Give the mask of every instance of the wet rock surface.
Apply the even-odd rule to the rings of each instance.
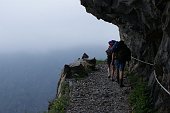
[[[89,76],[80,80],[73,80],[75,79],[69,80],[71,89],[70,96],[70,105],[68,106],[67,113],[130,113],[130,108],[128,102],[128,96],[130,89],[130,87],[125,87],[121,88],[119,86],[116,82],[111,81],[107,76],[107,68],[106,64],[101,64],[97,65],[97,71],[92,71],[94,72],[89,73]],[[126,78],[124,80],[126,86],[128,85],[128,82]]]

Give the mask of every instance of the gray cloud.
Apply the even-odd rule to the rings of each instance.
[[[102,21],[97,19],[91,15],[86,13],[84,7],[80,5],[80,0],[0,0],[0,16],[1,14],[0,23],[0,52],[19,52],[23,51],[30,52],[44,52],[56,49],[60,49],[73,47],[83,45],[102,45],[107,44],[107,41],[113,38],[117,40],[119,39],[118,28],[111,24]]]

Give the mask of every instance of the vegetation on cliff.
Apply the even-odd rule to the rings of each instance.
[[[48,113],[65,113],[65,109],[66,109],[69,103],[69,97],[70,99],[69,94],[70,90],[69,85],[66,81],[64,81],[61,86],[61,96],[53,101],[50,107],[50,109]]]
[[[132,109],[133,113],[153,113],[152,107],[151,100],[149,97],[149,87],[148,87],[146,82],[143,81],[142,77],[136,76],[133,74],[129,74],[128,76],[129,80],[132,85],[132,87],[131,85],[132,90],[129,95],[129,101],[132,107]]]

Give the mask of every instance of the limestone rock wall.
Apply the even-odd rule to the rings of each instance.
[[[156,64],[156,72],[159,74],[158,77],[161,83],[164,87],[170,91],[170,33],[170,0],[81,0],[81,4],[85,7],[87,12],[92,14],[98,19],[102,19],[107,22],[112,23],[118,26],[119,28],[121,39],[123,39],[132,51],[132,55],[137,58],[143,60],[147,62],[154,63]],[[153,99],[153,105],[158,111],[166,113],[170,113],[170,95],[163,91],[160,87],[156,82],[153,73],[153,66],[143,64],[136,61],[132,61],[131,70],[137,74],[135,75],[140,75],[144,77],[148,82],[148,84],[151,88],[151,96]]]

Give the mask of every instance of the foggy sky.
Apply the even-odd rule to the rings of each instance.
[[[90,46],[95,45],[99,45],[103,46],[107,45],[108,40],[114,39],[119,40],[118,28],[112,24],[105,22],[101,20],[97,20],[95,17],[90,14],[86,13],[85,8],[80,5],[80,0],[0,0],[0,53],[4,53],[27,52],[46,52],[51,50],[72,48],[77,46],[84,45],[88,45]]]

